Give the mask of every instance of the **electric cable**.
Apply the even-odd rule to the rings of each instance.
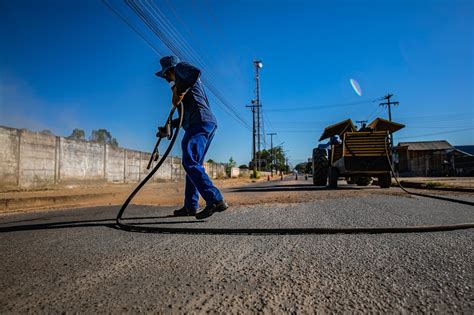
[[[181,49],[172,43],[169,39],[153,22],[140,7],[141,4],[133,0],[125,0],[125,4],[138,16],[149,30],[153,33],[175,54],[184,60],[189,59],[195,59],[193,58],[188,58],[188,53],[186,53]],[[223,106],[224,111],[235,120],[247,129],[251,129],[249,125],[236,110],[234,106],[229,103],[222,95],[210,80],[210,74],[208,79],[203,79],[203,83],[207,88]],[[109,3],[105,0],[102,0],[104,4],[130,27],[159,55],[161,56],[166,55],[157,49],[146,37],[117,10]],[[201,69],[204,73],[208,73],[205,68]]]
[[[474,202],[467,201],[463,200],[440,196],[436,196],[428,194],[424,194],[420,193],[412,192],[403,187],[399,181],[394,170],[394,169],[388,150],[388,137],[386,137],[385,140],[385,150],[388,163],[390,167],[390,171],[396,182],[398,187],[402,189],[405,193],[412,195],[418,196],[435,199],[447,201],[472,206],[474,206]]]
[[[398,137],[398,139],[404,139],[415,138],[420,137],[437,135],[446,134],[456,133],[465,131],[472,130],[474,129],[474,127],[470,127],[470,128],[459,129],[450,131],[440,132],[427,134],[423,134],[411,136],[408,136]]]
[[[363,101],[351,102],[328,105],[308,106],[301,107],[283,108],[278,108],[267,110],[267,112],[288,112],[297,110],[298,111],[303,111],[316,110],[329,108],[340,107],[345,107],[358,105],[363,104],[371,103],[374,101],[369,100],[365,100]]]
[[[124,22],[144,40],[152,50],[154,50],[156,54],[160,56],[165,55],[165,53],[157,48],[152,44],[150,40],[148,40],[144,34],[137,28],[122,14],[112,6],[109,4],[107,0],[102,0],[103,3],[116,15]]]

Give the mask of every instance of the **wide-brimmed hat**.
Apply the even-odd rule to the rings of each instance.
[[[176,66],[179,62],[179,60],[177,57],[173,56],[166,56],[160,59],[160,62],[162,69],[154,74],[158,76],[164,78],[164,74],[171,68]]]

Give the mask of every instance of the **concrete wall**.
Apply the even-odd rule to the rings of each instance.
[[[225,168],[224,164],[220,164],[210,163],[204,162],[204,167],[208,175],[213,178],[225,178],[226,176]]]
[[[239,177],[240,173],[240,169],[236,167],[232,167],[230,170],[230,176],[231,178],[235,178]]]
[[[149,172],[146,168],[150,157],[149,153],[85,141],[72,140],[45,134],[0,126],[0,188],[19,187],[33,187],[70,182],[99,181],[105,181],[119,183],[137,182],[143,179]],[[155,174],[152,180],[182,180],[186,176],[181,164],[181,159],[176,157],[168,157],[160,168]],[[215,178],[225,177],[224,164],[205,163],[204,166],[210,177]]]
[[[234,168],[231,168],[230,175],[231,178],[244,177],[250,177],[253,172],[251,171],[253,170],[245,169],[241,169],[236,167],[232,167]],[[271,172],[263,171],[259,171],[260,177],[265,177],[271,175]],[[274,173],[274,175],[279,175],[276,173]]]
[[[68,140],[70,139],[60,138],[60,144],[59,149],[60,153],[59,158],[59,179],[64,181],[77,180],[105,180],[105,166],[105,145],[86,141]]]
[[[57,162],[57,137],[36,132],[32,132],[25,130],[21,130],[19,133],[19,140],[18,177],[19,186],[28,186],[33,185],[35,186],[53,184],[56,180]]]
[[[19,177],[18,174],[19,168],[19,151],[20,145],[19,130],[11,128],[1,128],[0,131],[0,182],[4,186],[17,186]]]

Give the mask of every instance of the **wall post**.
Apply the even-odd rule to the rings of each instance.
[[[21,141],[22,131],[20,130],[17,131],[18,136],[18,140],[17,157],[17,161],[16,178],[16,182],[17,186],[20,186],[20,167],[21,157],[20,159],[21,151]]]

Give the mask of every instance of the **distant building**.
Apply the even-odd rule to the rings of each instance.
[[[464,151],[452,146],[448,141],[441,140],[439,141],[401,142],[394,149],[398,154],[398,159],[399,163],[398,167],[400,175],[405,176],[474,176],[474,156]]]
[[[455,148],[466,153],[471,154],[469,155],[474,155],[474,145],[465,145],[461,146],[455,146]]]

